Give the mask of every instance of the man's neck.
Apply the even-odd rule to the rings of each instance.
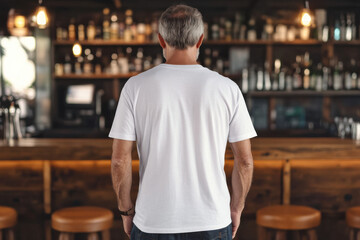
[[[183,65],[191,65],[198,64],[194,55],[196,55],[189,50],[191,49],[188,49],[184,50],[173,50],[171,56],[166,59],[166,64]]]

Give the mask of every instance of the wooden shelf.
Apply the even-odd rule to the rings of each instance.
[[[333,90],[325,91],[300,90],[295,90],[293,91],[254,91],[246,93],[245,95],[249,97],[290,97],[307,96],[311,97],[312,96],[316,97],[317,96],[321,96],[319,97],[326,96],[360,96],[360,90],[345,90],[337,91]]]
[[[124,79],[129,78],[138,74],[139,73],[133,72],[135,73],[119,74],[78,74],[73,74],[55,75],[54,78],[57,79],[82,79],[86,80],[91,79]]]
[[[78,43],[85,46],[115,46],[120,45],[131,46],[135,46],[154,45],[158,45],[158,43],[157,42],[149,41],[141,42],[137,41],[133,41],[129,42],[122,40],[107,40],[97,39],[95,40],[73,41],[74,40],[56,40],[53,42],[55,46],[56,45],[60,45],[58,46],[65,45],[73,45],[74,43]]]
[[[260,40],[251,41],[245,40],[210,40],[204,41],[204,45],[245,45],[243,46],[250,45],[307,45],[320,45],[324,43],[315,39],[305,40],[300,40],[298,39],[293,41],[282,41]],[[130,46],[140,46],[149,45],[156,46],[160,43],[151,41],[141,42],[133,41],[129,42],[121,40],[106,40],[98,39],[96,40],[86,40],[82,41],[64,40],[55,40],[54,45],[62,46],[71,45],[77,42],[85,46],[115,46],[119,45]]]
[[[333,41],[333,44],[336,45],[345,45],[356,46],[360,45],[360,40],[355,40],[351,41]]]

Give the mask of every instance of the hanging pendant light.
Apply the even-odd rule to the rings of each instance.
[[[35,15],[35,19],[34,19],[38,28],[43,29],[47,28],[49,25],[49,21],[48,14],[46,9],[43,5],[43,0],[39,0],[39,5],[37,9],[36,10]]]
[[[313,17],[309,7],[309,1],[306,0],[305,3],[305,8],[303,9],[301,13],[300,20],[301,24],[305,27],[310,27],[313,23]]]

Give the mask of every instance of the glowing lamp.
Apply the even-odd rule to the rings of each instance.
[[[72,48],[73,55],[76,57],[79,57],[80,56],[82,52],[82,48],[80,44],[79,43],[75,43]]]

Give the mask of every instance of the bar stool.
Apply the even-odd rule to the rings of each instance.
[[[106,240],[110,240],[110,229],[113,223],[113,213],[109,210],[104,208],[87,206],[83,206],[81,207],[74,207],[61,209],[53,213],[51,219],[52,224],[52,228],[60,232],[59,240],[70,240],[74,239],[74,233],[87,233],[87,240],[99,240],[99,232],[101,232],[101,239]]]
[[[286,160],[283,171],[283,205],[268,206],[258,210],[256,214],[256,221],[258,225],[258,240],[271,240],[274,235],[276,240],[285,240],[287,236],[287,231],[295,231],[300,238],[300,239],[317,240],[317,236],[315,228],[320,225],[321,219],[321,213],[317,210],[306,206],[290,205],[290,164],[289,160]]]
[[[3,239],[3,234],[7,236],[8,237],[4,239],[10,240],[14,240],[14,234],[13,227],[16,225],[17,221],[17,213],[15,209],[8,207],[0,206],[0,239]]]
[[[360,207],[352,207],[346,211],[346,221],[348,225],[350,228],[350,240],[360,240]]]

